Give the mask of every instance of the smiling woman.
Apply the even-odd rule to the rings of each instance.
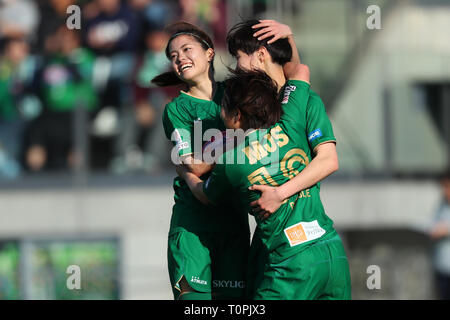
[[[175,300],[239,299],[244,298],[246,265],[250,241],[250,235],[247,214],[230,202],[226,205],[218,207],[206,205],[195,198],[184,180],[177,176],[174,181],[175,203],[173,207],[169,234],[167,255],[168,259],[169,275]],[[214,46],[209,36],[201,30],[191,24],[180,22],[167,28],[170,36],[165,53],[171,64],[172,70],[154,78],[152,82],[160,86],[183,85],[183,89],[178,96],[166,105],[163,116],[163,124],[166,137],[173,142],[177,161],[182,167],[199,176],[208,176],[213,165],[199,161],[194,163],[194,148],[195,134],[200,135],[200,142],[206,131],[211,129],[226,130],[220,116],[220,104],[222,100],[224,89],[223,83],[214,81]],[[240,286],[224,286],[224,284],[239,282]],[[198,123],[201,130],[194,130]]]
[[[213,76],[209,70],[211,67],[214,56],[214,50],[210,47],[205,51],[201,43],[197,41],[194,37],[188,34],[183,34],[178,36],[170,42],[169,51],[169,57],[171,61],[173,70],[174,70],[179,78],[193,87],[189,88],[193,90],[196,84],[201,83]]]
[[[178,22],[167,27],[166,31],[171,35],[165,51],[167,57],[172,63],[173,70],[162,74],[152,79],[152,83],[162,87],[166,86],[184,85],[188,84],[182,78],[178,76],[177,70],[174,66],[174,59],[179,57],[181,48],[183,49],[182,56],[193,49],[201,49],[206,56],[206,63],[208,64],[209,70],[205,73],[209,78],[209,83],[214,83],[214,46],[210,37],[204,32],[195,26],[185,22]],[[192,88],[195,83],[191,83]]]

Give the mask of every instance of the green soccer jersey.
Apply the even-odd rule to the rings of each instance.
[[[224,130],[225,128],[220,116],[220,105],[224,92],[224,86],[223,82],[218,82],[217,90],[212,101],[195,98],[181,91],[179,96],[166,105],[163,115],[163,125],[166,136],[175,145],[171,155],[184,156],[202,151],[202,139],[206,130],[211,129]],[[206,206],[195,198],[185,181],[176,176],[173,183],[175,204],[173,208],[170,227],[170,233],[185,230],[196,232],[200,231],[209,232],[227,232],[231,230],[249,232],[248,218],[231,203],[221,207]],[[201,178],[208,178],[208,174]]]
[[[242,207],[250,213],[250,203],[259,197],[256,192],[248,190],[249,186],[256,184],[264,184],[272,186],[277,186],[286,182],[300,172],[308,165],[312,158],[313,151],[319,144],[335,140],[331,124],[325,111],[324,105],[318,95],[311,91],[307,83],[300,81],[289,80],[285,85],[282,97],[283,113],[279,122],[267,129],[247,131],[243,142],[233,149],[225,152],[204,185],[204,192],[210,201],[217,204],[234,196],[239,197]],[[261,220],[256,216],[257,227],[256,232],[263,242],[272,262],[280,261],[304,249],[319,239],[324,239],[334,232],[332,220],[325,214],[319,195],[320,185],[317,184],[286,200],[279,209],[266,220]]]

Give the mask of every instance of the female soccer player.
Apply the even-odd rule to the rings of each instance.
[[[175,203],[173,207],[168,240],[168,261],[169,275],[175,299],[188,300],[206,300],[212,298],[211,292],[217,293],[217,298],[239,299],[243,297],[244,293],[247,256],[250,242],[248,220],[245,214],[240,214],[231,202],[227,205],[220,208],[214,208],[203,204],[194,197],[185,182],[178,177],[174,179]],[[174,143],[174,153],[184,166],[198,176],[205,176],[212,166],[196,160],[195,153],[194,142],[197,138],[201,142],[205,131],[212,128],[223,130],[224,126],[220,116],[220,104],[224,89],[223,84],[214,81],[214,47],[209,35],[189,23],[177,23],[168,28],[171,35],[166,48],[166,55],[171,63],[172,71],[156,77],[153,82],[161,86],[174,85],[183,85],[185,90],[180,91],[179,96],[166,105],[163,115],[163,124],[167,138]],[[213,209],[217,214],[211,215]]]
[[[300,60],[290,27],[272,20],[249,20],[237,24],[229,32],[227,36],[228,47],[230,54],[236,58],[238,67],[247,70],[261,70],[268,74],[276,83],[279,90],[285,85],[286,79],[283,68],[290,50],[292,50],[291,62],[299,64]],[[276,211],[287,198],[316,184],[319,186],[319,182],[338,169],[338,160],[334,138],[330,138],[321,134],[321,126],[317,127],[304,132],[313,147],[313,157],[310,163],[297,175],[289,181],[278,187],[273,187],[266,185],[253,185],[251,190],[257,190],[262,193],[260,198],[252,203],[253,213],[267,218],[270,214]],[[266,258],[260,248],[260,242],[257,233],[253,238],[250,252],[249,265],[256,266],[263,266]],[[307,110],[317,110],[324,109],[323,102],[316,93],[310,90],[307,105]],[[249,270],[247,282],[251,282],[262,274],[262,270],[254,267]],[[288,47],[281,48],[271,46],[274,41],[288,43]],[[283,98],[288,98],[290,91],[286,91]],[[251,283],[247,287],[252,288]]]
[[[248,210],[259,195],[248,188],[253,185],[269,185],[276,187],[283,184],[301,173],[312,161],[314,148],[323,142],[335,140],[331,125],[323,107],[308,104],[309,96],[309,74],[302,65],[287,63],[284,68],[285,74],[289,79],[284,87],[282,103],[278,99],[278,85],[262,71],[239,71],[226,81],[226,91],[222,109],[222,116],[227,128],[247,130],[244,142],[224,154],[205,183],[199,178],[183,168],[177,169],[197,198],[204,203],[220,204],[228,200],[227,195],[231,192],[237,193],[243,207]],[[318,183],[288,197],[274,213],[264,220],[256,215],[257,228],[255,233],[267,258],[260,278],[256,281],[254,291],[251,297],[257,299],[349,299],[351,295],[348,262],[341,240],[334,229],[332,220],[326,215],[320,200]],[[314,139],[304,133],[320,127],[320,134]],[[238,159],[246,159],[243,165]]]
[[[273,20],[248,20],[234,26],[228,34],[227,39],[229,50],[232,56],[236,57],[238,66],[243,69],[265,71],[277,84],[279,89],[285,84],[286,78],[283,71],[283,64],[278,51],[273,49],[269,44],[287,39],[292,50],[291,63],[300,64],[300,59],[290,27]],[[267,217],[278,209],[282,202],[290,196],[319,182],[338,169],[338,159],[334,140],[327,140],[320,136],[320,128],[315,128],[310,132],[306,132],[311,141],[315,140],[314,157],[310,164],[298,175],[288,182],[278,188],[262,185],[255,185],[253,190],[257,190],[262,192],[261,198],[251,204],[263,217]],[[308,108],[312,109],[323,108],[323,104],[319,96],[310,89]]]

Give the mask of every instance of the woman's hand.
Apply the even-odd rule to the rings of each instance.
[[[191,172],[197,176],[198,177],[200,177],[209,172],[214,168],[215,164],[215,163],[209,164],[211,163],[202,162],[195,159],[193,155],[187,155],[182,157],[181,161],[183,166],[184,166],[183,170],[186,170]],[[179,173],[180,170],[177,169],[177,173]]]
[[[261,196],[258,200],[254,201],[250,204],[253,208],[253,213],[259,216],[260,219],[266,219],[278,209],[284,201],[284,199],[278,191],[278,187],[272,187],[265,185],[254,185],[250,187],[249,186],[249,190],[256,191],[261,191]]]
[[[258,37],[258,40],[263,40],[269,37],[273,37],[266,43],[270,44],[280,39],[287,38],[293,35],[291,29],[288,25],[282,24],[274,20],[259,20],[259,23],[252,26],[253,29],[261,29],[253,34],[254,37]]]

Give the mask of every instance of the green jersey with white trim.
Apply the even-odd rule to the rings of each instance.
[[[282,98],[283,114],[276,124],[267,129],[254,130],[246,133],[244,140],[235,148],[225,152],[204,185],[204,192],[210,201],[217,204],[228,200],[233,191],[240,200],[240,204],[246,211],[250,213],[250,203],[259,198],[259,192],[248,190],[249,186],[256,184],[264,184],[272,186],[279,186],[295,176],[307,166],[312,159],[313,151],[319,144],[335,140],[332,127],[322,102],[318,95],[310,90],[309,86],[306,82],[291,80],[285,84]],[[261,220],[256,216],[257,228],[255,232],[261,239],[269,254],[270,261],[280,261],[304,249],[319,239],[323,239],[334,232],[333,221],[326,215],[319,194],[321,184],[316,184],[287,199],[275,213],[265,220]]]
[[[220,105],[224,92],[224,86],[223,82],[218,82],[216,92],[212,101],[196,98],[181,91],[179,96],[166,105],[163,115],[163,125],[166,136],[174,145],[174,152],[179,156],[184,156],[202,151],[203,136],[206,130],[211,129],[224,130],[225,128],[220,116]],[[173,183],[175,204],[173,208],[170,227],[170,233],[176,232],[180,230],[214,232],[234,230],[238,231],[249,232],[248,219],[244,213],[237,213],[237,208],[230,203],[224,206],[216,207],[204,205],[193,195],[185,181],[176,176]],[[194,137],[194,132],[201,136]],[[209,173],[201,178],[207,178]]]

